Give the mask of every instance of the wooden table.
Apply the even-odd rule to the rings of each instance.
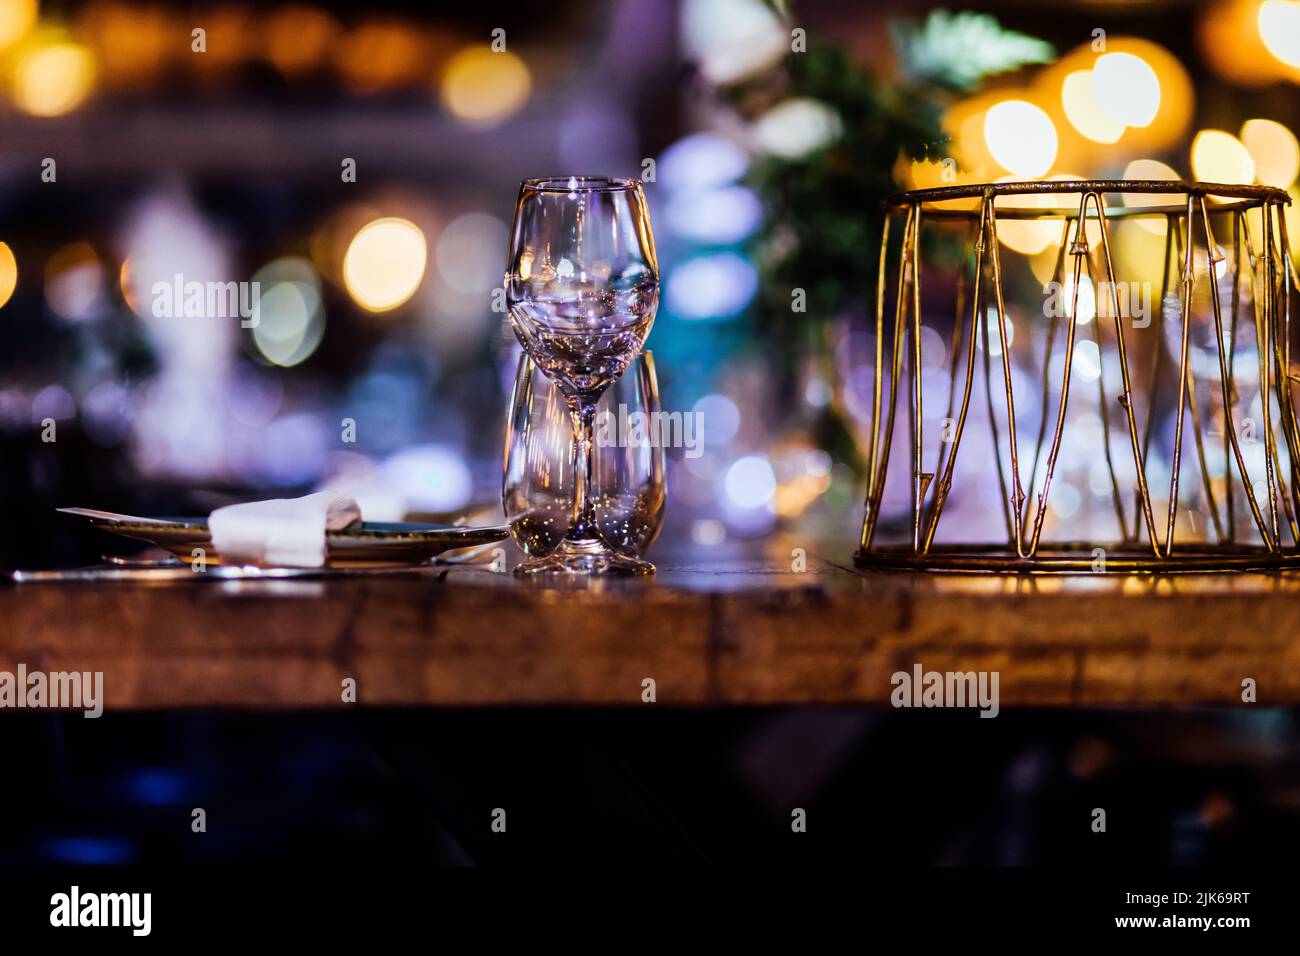
[[[791,570],[790,550],[773,544],[766,553],[717,562],[663,558],[657,579],[549,587],[473,566],[433,567],[414,573],[312,580],[232,582],[192,579],[156,586],[117,583],[0,585],[0,669],[103,670],[107,709],[207,707],[341,708],[343,679],[354,677],[361,705],[643,705],[643,681],[653,678],[657,705],[756,705],[798,703],[887,705],[896,671],[998,671],[1002,706],[1170,706],[1241,703],[1243,678],[1258,681],[1258,707],[1300,704],[1300,578],[1292,575],[1007,577],[868,573],[851,569],[848,543],[807,557],[807,571]]]

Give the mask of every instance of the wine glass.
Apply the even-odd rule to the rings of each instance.
[[[590,500],[595,526],[600,538],[620,555],[640,560],[656,539],[662,524],[666,500],[663,444],[648,424],[658,421],[658,393],[652,353],[645,350],[600,398],[597,409]],[[573,430],[566,399],[526,353],[520,356],[513,389],[507,432],[502,493],[503,509],[516,543],[528,558],[516,571],[526,574],[547,566],[544,560],[561,547],[571,523],[574,479],[572,452]],[[643,562],[641,570],[648,574],[654,567]]]
[[[600,397],[640,352],[651,329],[658,304],[658,266],[645,197],[638,180],[571,176],[528,180],[522,183],[514,216],[505,279],[507,305],[512,326],[525,351],[562,394],[571,420],[573,490],[569,525],[557,549],[544,559],[526,564],[526,571],[570,574],[647,573],[647,563],[612,549],[597,530],[591,495],[595,412]]]

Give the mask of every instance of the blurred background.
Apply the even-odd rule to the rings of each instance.
[[[298,493],[326,484],[353,492],[373,521],[452,513],[497,500],[506,395],[517,347],[494,301],[518,179],[574,170],[645,178],[664,271],[664,296],[653,335],[667,411],[703,411],[704,455],[669,454],[669,538],[709,551],[789,525],[849,541],[858,518],[874,348],[869,324],[882,199],[900,188],[1002,178],[1143,176],[1267,183],[1296,191],[1300,30],[1296,2],[992,3],[954,12],[901,1],[859,11],[820,1],[774,7],[752,0],[639,0],[571,4],[542,18],[509,1],[481,12],[401,4],[197,4],[186,9],[146,3],[0,1],[0,497],[6,510],[0,565],[76,564],[98,557],[51,509],[74,504],[130,512],[192,514],[243,496]],[[1082,388],[1053,498],[1052,522],[1108,521],[1109,481],[1096,473],[1097,419]],[[261,323],[253,330],[232,319],[155,316],[155,287],[184,281],[258,281]],[[1036,294],[1056,255],[1055,229],[1003,230],[1009,285]],[[1116,241],[1120,278],[1158,270],[1163,223],[1125,223]],[[988,497],[962,493],[991,472],[980,464],[953,496],[944,532],[978,538]],[[927,292],[926,365],[942,368],[952,309]],[[939,256],[933,287],[950,290],[956,270]],[[1085,375],[1116,375],[1093,354],[1078,356]],[[946,382],[936,374],[928,414],[941,415]],[[1018,340],[1027,355],[1039,329],[1031,324]],[[1025,326],[1013,297],[1008,324]]]
[[[573,172],[644,178],[664,273],[662,302],[652,337],[666,410],[704,412],[704,454],[670,453],[667,545],[719,558],[782,529],[824,539],[846,561],[858,536],[874,347],[870,325],[883,198],[904,188],[1010,177],[1183,178],[1276,185],[1300,199],[1300,1],[976,2],[944,10],[925,2],[658,0],[525,4],[60,2],[0,1],[0,568],[95,562],[105,545],[53,514],[68,504],[142,514],[201,514],[232,500],[334,487],[354,494],[372,521],[499,508],[504,417],[518,347],[495,301],[519,179]],[[33,717],[13,739],[39,767],[40,784],[2,797],[38,822],[0,846],[0,858],[85,862],[175,858],[187,852],[149,828],[238,761],[247,773],[221,784],[246,829],[209,852],[217,859],[300,853],[326,832],[356,853],[420,852],[448,863],[483,858],[448,836],[473,795],[449,796],[432,811],[424,792],[486,771],[444,728],[450,719],[475,742],[515,739],[503,716],[377,716],[372,727],[335,718],[125,717],[98,722]],[[1139,721],[1114,715],[1005,714],[970,803],[914,849],[932,863],[1093,860],[1094,847],[1054,845],[1055,811],[1116,785],[1150,792],[1149,824],[1124,852],[1147,862],[1211,862],[1299,844],[1300,765],[1290,713],[1262,712],[1247,720],[1200,713]],[[972,749],[945,724],[886,713],[683,715],[677,731],[622,716],[618,735],[596,728],[607,717],[556,714],[517,747],[514,784],[543,799],[526,774],[533,743],[601,795],[632,793],[619,821],[675,834],[664,854],[729,856],[795,789],[848,815],[865,806],[920,826],[947,809],[919,800],[920,788],[883,795],[868,768],[931,748],[955,762]],[[1050,531],[1108,534],[1110,479],[1096,470],[1098,419],[1081,394],[1053,500]],[[155,287],[188,280],[259,282],[261,323],[155,314]],[[1058,237],[1029,226],[1002,232],[1010,285],[1029,294],[1007,320],[1027,355]],[[1120,278],[1157,271],[1165,236],[1134,221],[1116,233]],[[952,499],[944,530],[959,538],[999,533],[986,487]],[[714,846],[683,816],[704,795],[745,812]],[[952,310],[940,293],[925,318],[926,365],[942,366]],[[644,787],[647,776],[666,781],[684,762],[700,771],[690,795]],[[992,482],[988,447],[966,451],[973,479]],[[937,247],[933,281],[948,289],[957,265]],[[407,812],[425,821],[416,840],[384,821]],[[1118,373],[1096,352],[1079,360],[1104,381]],[[878,835],[861,847],[907,852],[903,839]],[[132,767],[98,756],[132,753]]]

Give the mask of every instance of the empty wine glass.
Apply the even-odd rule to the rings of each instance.
[[[663,447],[653,423],[658,422],[659,400],[652,353],[646,351],[605,391],[597,405],[589,500],[595,532],[617,555],[625,572],[651,573],[654,567],[641,559],[657,536],[663,520],[666,495]],[[547,572],[571,525],[575,477],[572,453],[572,424],[567,401],[559,389],[525,353],[518,364],[508,421],[503,482],[503,507],[515,541],[528,557],[516,573]]]
[[[644,562],[614,550],[597,532],[591,492],[596,404],[602,395],[640,352],[652,326],[658,302],[659,282],[657,261],[644,194],[637,180],[571,176],[525,181],[521,186],[514,217],[505,280],[510,321],[525,351],[561,392],[571,421],[571,467],[574,478],[569,523],[558,546],[547,558],[528,567],[532,571],[588,574],[645,572]]]

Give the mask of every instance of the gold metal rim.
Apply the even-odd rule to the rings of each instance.
[[[965,199],[994,199],[1001,196],[1072,194],[1091,193],[1176,195],[1194,197],[1210,196],[1246,200],[1245,206],[1253,207],[1268,201],[1289,205],[1292,197],[1284,190],[1264,185],[1205,183],[1177,180],[1051,180],[952,185],[912,190],[891,196],[884,202],[887,208],[896,209],[915,205]],[[973,218],[978,215],[979,209],[965,210],[943,210],[947,213],[961,212]]]
[[[917,554],[906,548],[874,548],[870,551],[859,550],[854,556],[854,565],[860,569],[883,571],[898,570],[967,573],[997,572],[1039,574],[1126,574],[1138,572],[1161,573],[1198,573],[1228,571],[1270,571],[1300,568],[1300,554],[1271,552],[1261,548],[1205,548],[1178,550],[1168,557],[1156,558],[1147,552],[1121,547],[1107,548],[1099,544],[1054,548],[1043,547],[1033,558],[1020,558],[1001,550],[995,545],[961,545],[931,548],[926,554]],[[1095,549],[1104,551],[1104,561],[1100,561]]]

